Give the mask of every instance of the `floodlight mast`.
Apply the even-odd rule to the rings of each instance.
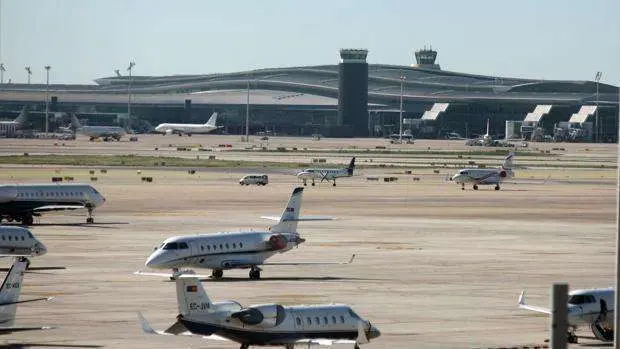
[[[26,66],[25,69],[25,70],[27,73],[27,84],[29,85],[31,82],[31,77],[32,73],[31,68],[30,66]]]
[[[597,71],[595,76],[596,86],[596,100],[595,121],[595,142],[600,142],[600,129],[599,110],[598,112],[599,106],[599,83],[602,76],[602,72],[598,71]]]
[[[130,61],[127,71],[129,72],[128,95],[127,118],[128,116],[128,119],[131,115],[131,111],[132,87],[132,71],[133,67],[137,64],[133,61]]]
[[[46,71],[46,82],[45,103],[45,133],[47,134],[49,131],[49,73],[51,68],[50,64],[43,67]]]
[[[401,82],[400,91],[400,100],[399,121],[399,143],[403,144],[402,143],[403,125],[403,107],[404,87],[404,83],[406,79],[406,77],[402,73],[399,79],[400,79]]]

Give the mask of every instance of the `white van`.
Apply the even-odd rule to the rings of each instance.
[[[239,180],[239,184],[242,185],[248,185],[252,184],[261,185],[267,185],[268,183],[268,176],[265,174],[248,174]]]

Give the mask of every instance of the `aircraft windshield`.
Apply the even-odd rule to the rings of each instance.
[[[163,247],[164,250],[175,250],[179,248],[178,245],[178,243],[174,242],[170,242],[172,243],[166,243]]]
[[[362,319],[351,309],[349,309],[349,315],[354,319]]]
[[[568,303],[571,304],[578,305],[588,303],[596,303],[594,296],[590,295],[573,295],[569,297]]]

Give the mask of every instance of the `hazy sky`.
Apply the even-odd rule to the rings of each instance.
[[[143,75],[195,74],[242,71],[248,69],[337,63],[339,48],[368,48],[368,63],[411,64],[411,51],[429,44],[439,51],[437,62],[444,70],[512,77],[577,80],[593,80],[596,70],[603,71],[602,81],[620,86],[620,0],[573,1],[569,0],[470,1],[460,0],[401,0],[245,0],[194,1],[118,0],[1,0],[0,60],[6,65],[5,81],[26,82],[25,66],[32,66],[32,82],[45,82],[44,65],[52,65],[50,80],[54,83],[92,83],[93,79],[111,75],[117,67],[124,74],[130,60],[137,62],[132,74]]]

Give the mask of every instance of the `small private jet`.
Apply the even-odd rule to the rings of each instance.
[[[28,229],[22,227],[12,226],[0,226],[0,257],[20,256],[25,257],[35,257],[44,255],[47,251],[45,245],[38,240]]]
[[[495,139],[489,134],[490,128],[490,119],[487,119],[486,129],[486,133],[478,138],[472,139],[468,139],[465,144],[469,146],[474,146],[495,147],[514,147],[514,144],[507,142]]]
[[[299,187],[294,189],[286,208],[280,217],[263,216],[263,218],[279,221],[276,225],[271,226],[268,231],[220,232],[222,233],[177,236],[166,239],[148,258],[145,263],[147,267],[158,269],[172,269],[173,275],[184,272],[178,268],[187,267],[212,269],[211,277],[215,279],[222,278],[224,270],[233,269],[250,269],[249,278],[253,280],[260,279],[261,266],[268,265],[322,265],[345,264],[351,263],[353,258],[347,262],[333,263],[265,263],[266,260],[276,254],[287,252],[305,241],[297,231],[298,222],[303,221],[330,220],[330,217],[299,217],[303,187]],[[165,274],[137,271],[138,275],[172,276]]]
[[[214,112],[209,119],[205,124],[192,124],[170,123],[163,123],[155,127],[155,131],[163,134],[164,135],[177,134],[180,136],[184,135],[190,136],[193,134],[199,134],[208,133],[220,128],[216,125],[218,114],[217,112]]]
[[[71,128],[73,132],[89,137],[89,140],[92,141],[99,139],[106,141],[113,140],[120,141],[122,137],[126,134],[126,130],[122,127],[118,126],[82,126],[76,116],[72,114]]]
[[[0,220],[5,220],[9,222],[15,221],[25,225],[33,225],[33,216],[40,216],[43,212],[80,209],[86,208],[88,212],[87,223],[94,223],[93,213],[95,208],[101,205],[105,202],[105,198],[94,188],[90,185],[86,184],[8,184],[4,185],[0,185]]]
[[[315,180],[326,181],[333,181],[333,186],[336,186],[336,179],[342,177],[349,177],[353,176],[355,165],[355,157],[353,157],[349,163],[348,167],[344,168],[309,168],[302,171],[296,174],[297,178],[303,181],[303,185],[306,186],[308,180],[312,180],[311,181],[312,186],[315,186]]]
[[[578,338],[576,334],[577,328],[581,326],[588,326],[596,338],[601,341],[608,342],[613,341],[614,333],[614,288],[601,288],[597,289],[588,289],[574,290],[569,292],[568,305],[568,320],[569,326],[568,343],[578,343]],[[551,309],[542,307],[527,305],[525,298],[525,291],[522,292],[518,300],[519,308],[545,314],[551,314]]]
[[[460,185],[463,191],[465,188],[465,184],[469,183],[473,184],[473,189],[478,190],[478,185],[495,185],[494,190],[500,190],[500,183],[506,179],[515,177],[512,169],[513,161],[515,155],[512,151],[504,160],[503,164],[498,168],[493,169],[477,168],[470,168],[462,169],[456,174],[449,179]]]
[[[197,276],[184,274],[175,277],[177,298],[179,313],[174,324],[162,331],[154,330],[140,313],[138,315],[143,331],[148,334],[171,335],[196,335],[207,339],[232,341],[241,344],[240,349],[247,349],[251,346],[281,346],[287,349],[292,349],[296,346],[310,347],[319,346],[330,346],[334,344],[349,344],[358,349],[360,345],[380,336],[380,331],[368,321],[362,318],[353,311],[350,306],[341,304],[284,306],[279,304],[262,304],[245,307],[234,301],[212,302],[205,291]]]
[[[37,301],[49,300],[52,299],[48,297],[23,300],[19,300],[22,286],[23,276],[26,269],[29,263],[28,259],[22,257],[18,257],[9,271],[4,280],[0,289],[0,334],[5,334],[15,332],[52,329],[46,326],[30,327],[22,327],[13,326],[16,312],[18,304]]]

